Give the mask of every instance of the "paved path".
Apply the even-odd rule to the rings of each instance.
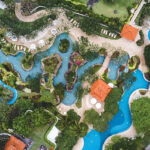
[[[142,1],[137,9],[134,14],[130,22],[128,23],[131,25],[135,26],[135,20],[142,8],[145,3],[145,1],[143,0]]]
[[[107,55],[109,56],[106,56],[106,57],[103,64],[102,65],[102,66],[98,72],[99,77],[100,76],[103,75],[106,69],[108,68],[110,60],[111,60],[111,56]]]
[[[45,10],[42,10],[35,13],[29,16],[23,16],[21,13],[21,3],[16,3],[15,8],[15,13],[17,17],[20,21],[27,22],[32,22],[40,18],[49,14],[49,11]]]
[[[139,34],[134,42],[123,38],[117,40],[113,40],[98,36],[89,36],[80,29],[78,28],[72,28],[70,30],[70,34],[75,38],[73,39],[77,40],[82,36],[87,37],[91,43],[96,44],[101,47],[103,47],[103,44],[107,42],[108,43],[114,47],[116,47],[116,50],[120,48],[121,49],[127,52],[129,55],[131,57],[136,55],[139,56],[140,60],[141,64],[140,62],[139,68],[142,72],[146,72],[148,69],[145,63],[145,60],[143,54],[145,45],[149,44],[149,42],[145,34],[145,40],[146,38],[144,45],[139,47],[140,46],[137,46],[135,41],[137,41],[140,37],[139,38]]]
[[[109,43],[113,46],[117,48],[122,47],[120,48],[126,51],[127,51],[131,58],[131,56],[139,55],[141,63],[140,64],[140,69],[143,72],[147,71],[147,67],[146,67],[144,58],[143,54],[144,48],[145,45],[149,44],[149,40],[147,39],[145,39],[145,43],[144,45],[140,47],[136,45],[136,42],[129,41],[123,38],[117,40],[113,40],[105,38],[98,36],[88,36],[78,28],[72,28],[71,24],[64,13],[59,13],[59,17],[58,17],[61,23],[59,23],[59,26],[62,26],[62,24],[66,24],[64,26],[68,27],[70,32],[71,36],[73,36],[75,40],[79,40],[77,39],[82,36],[88,37],[88,38],[90,42],[99,45],[101,48],[103,43]],[[15,5],[19,6],[19,8],[16,8],[16,14],[19,19],[25,21],[25,22],[28,21],[28,22],[33,21],[42,16],[37,15],[42,11],[32,14],[34,15],[28,16],[22,16],[20,8],[21,8],[21,4],[19,3]],[[37,40],[31,41],[19,40],[18,43],[14,43],[20,46],[22,42],[26,47],[28,47],[32,44],[31,43],[37,44],[37,42],[41,39],[37,37],[39,37],[43,34],[42,39],[44,39],[44,40],[51,36],[49,32],[45,33],[42,30],[42,33],[38,34],[38,36],[34,39],[39,39]],[[141,4],[140,5],[135,13],[134,17],[135,19],[138,13],[141,9],[144,4],[144,0],[142,0]],[[105,63],[104,71],[109,60],[107,57],[107,63]],[[139,35],[138,35],[135,41],[136,41],[139,39]],[[131,20],[131,24],[132,22],[134,20]],[[47,12],[44,13],[47,14]],[[147,32],[147,30],[144,31]],[[145,38],[147,38],[146,35]],[[47,28],[46,30],[48,31]],[[101,73],[103,72],[102,70]],[[46,11],[45,9],[44,11]],[[62,32],[64,32],[63,30]],[[58,12],[58,9],[57,10]]]

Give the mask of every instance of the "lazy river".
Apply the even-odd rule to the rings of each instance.
[[[33,79],[35,77],[37,73],[41,73],[42,75],[41,62],[42,58],[58,53],[62,59],[62,66],[59,70],[59,72],[55,78],[53,79],[54,81],[54,85],[61,83],[66,84],[66,79],[65,81],[64,75],[67,71],[68,70],[69,58],[72,52],[73,42],[67,34],[60,34],[56,39],[53,45],[46,51],[37,53],[35,56],[35,60],[33,68],[29,71],[25,71],[22,67],[21,60],[24,54],[23,52],[20,52],[15,56],[10,55],[6,56],[0,49],[0,64],[7,62],[11,63],[13,66],[15,71],[17,71],[20,75],[21,79],[26,82],[26,78],[30,75]],[[118,70],[119,66],[127,62],[128,61],[128,57],[127,56],[123,56],[123,57],[118,65],[116,65],[115,60],[111,61],[110,64],[109,78],[113,80],[114,80],[117,78]],[[77,72],[78,78],[80,78],[83,73],[84,75],[84,71],[90,67],[96,64],[102,64],[104,60],[104,56],[98,56],[100,57],[92,61],[90,61],[80,68]],[[75,103],[76,101],[75,93],[76,91],[76,87],[80,84],[79,81],[74,85],[74,90],[73,88],[72,92],[65,92],[65,97],[63,101],[64,104],[67,105],[71,105]],[[61,53],[58,48],[61,39],[68,39],[70,43],[70,46],[67,52],[68,53]],[[118,63],[117,59],[116,60]]]
[[[34,65],[32,69],[33,70],[27,71],[23,70],[20,61],[21,60],[24,53],[20,52],[15,56],[10,56],[12,55],[5,56],[0,49],[0,64],[4,62],[8,62],[12,64],[14,68],[20,75],[22,80],[25,81],[27,76],[30,75],[32,78],[36,76],[37,73],[42,73],[41,66],[41,59],[47,56],[49,56],[53,54],[58,53],[62,59],[62,66],[59,71],[57,75],[54,79],[54,85],[61,83],[66,84],[66,81],[64,77],[65,72],[67,72],[68,68],[69,58],[72,52],[72,49],[73,43],[69,36],[65,34],[60,34],[56,39],[54,43],[51,48],[50,48],[46,51],[38,53],[35,57],[36,57]],[[138,69],[137,71],[132,74],[137,77],[137,80],[129,90],[125,90],[124,95],[123,95],[121,100],[119,103],[119,112],[114,116],[113,120],[109,122],[109,127],[107,131],[103,133],[98,132],[94,130],[93,130],[87,134],[84,138],[84,145],[83,150],[101,150],[104,142],[106,138],[112,135],[123,131],[129,128],[131,124],[131,116],[128,104],[129,97],[133,91],[134,91],[140,88],[147,88],[149,83],[145,81],[142,74]],[[110,79],[114,80],[117,78],[119,66],[126,63],[128,60],[128,56],[124,56],[119,63],[115,63],[119,61],[118,60],[114,60],[110,62],[109,67],[110,70],[108,75]],[[78,78],[82,77],[81,76],[85,71],[87,69],[92,66],[96,64],[102,64],[104,60],[104,56],[99,56],[98,58],[92,61],[90,61],[80,68],[77,72]],[[70,92],[66,92],[65,94],[65,98],[62,102],[66,105],[71,105],[75,103],[76,99],[75,95],[76,87],[80,84],[79,80],[74,86],[74,89]],[[61,39],[65,39],[64,38],[68,39],[70,43],[70,45],[69,49],[67,53],[61,53],[58,49],[59,44]],[[16,101],[17,97],[17,91],[14,89],[8,86],[2,82],[0,82],[4,87],[8,88],[13,91],[14,95],[14,98],[7,104],[12,104]]]

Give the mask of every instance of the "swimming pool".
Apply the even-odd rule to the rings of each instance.
[[[126,54],[127,55],[124,55],[112,60],[109,65],[110,72],[109,70],[108,74],[108,78],[110,78],[112,80],[116,80],[118,76],[118,71],[119,67],[123,64],[126,64],[128,62],[129,58],[130,57]]]
[[[150,29],[148,32],[148,38],[150,41]]]
[[[33,68],[29,71],[25,71],[22,67],[21,60],[24,54],[23,52],[20,52],[15,56],[10,55],[6,56],[0,49],[0,64],[4,63],[5,62],[11,63],[13,66],[15,71],[17,71],[20,75],[21,79],[26,82],[26,78],[29,74],[33,79],[35,77],[37,73],[41,73],[42,75],[41,63],[41,59],[47,56],[49,56],[53,54],[58,53],[62,59],[62,65],[60,69],[59,68],[59,72],[53,80],[54,85],[61,83],[66,84],[66,81],[64,75],[68,70],[69,58],[72,52],[73,43],[71,39],[68,35],[63,33],[58,36],[57,37],[54,42],[52,46],[46,51],[37,53],[35,56],[36,57]],[[123,61],[119,61],[123,59],[118,58],[118,59],[114,61],[114,60],[110,62],[110,66],[109,64],[110,70],[108,76],[110,79],[114,79],[115,80],[117,78],[119,65],[121,65],[125,62]],[[78,78],[80,78],[84,71],[90,67],[96,64],[102,64],[104,60],[104,56],[100,56],[96,59],[88,62],[77,71]],[[73,88],[72,92],[65,92],[65,97],[63,101],[64,104],[67,105],[71,105],[75,103],[76,101],[75,93],[76,91],[76,87],[80,84],[79,81],[76,84],[75,82],[74,89]],[[61,39],[68,39],[70,43],[70,46],[67,52],[68,53],[61,53],[58,48]],[[118,63],[116,66],[116,62]]]
[[[133,84],[131,88],[129,90],[125,90],[121,100],[120,99],[119,106],[119,111],[109,123],[109,128],[103,133],[99,132],[98,134],[97,131],[93,130],[88,133],[84,138],[84,145],[83,150],[91,150],[92,147],[93,149],[94,150],[102,150],[102,145],[103,147],[104,142],[109,136],[122,132],[126,130],[131,126],[132,120],[130,111],[128,103],[129,98],[132,93],[136,90],[142,88],[148,89],[148,87],[149,83],[145,80],[141,71],[140,70],[136,70],[133,74],[137,79]],[[93,141],[94,139],[94,142],[93,143],[89,141]],[[98,145],[99,145],[99,147],[95,146]],[[95,136],[96,135],[98,136]]]

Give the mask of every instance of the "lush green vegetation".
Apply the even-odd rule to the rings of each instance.
[[[115,1],[107,0],[102,0],[94,4],[93,9],[93,10],[96,14],[103,15],[108,17],[112,17],[115,18],[115,17],[119,18],[124,21],[125,20],[127,20],[129,16],[130,12],[131,9],[135,7],[137,3],[136,2],[138,1],[134,0],[127,1],[121,0],[113,0]],[[118,11],[115,14],[114,10]],[[140,0],[138,0],[139,3]],[[99,9],[102,8],[104,9]]]
[[[59,62],[57,58],[58,57],[54,57],[46,59],[43,60],[44,66],[45,71],[51,74],[55,74],[55,71],[57,66]]]
[[[139,149],[138,150],[146,149],[145,148],[150,142],[149,135],[150,137],[150,131],[149,129],[150,125],[149,121],[150,115],[150,99],[146,97],[142,97],[144,98],[140,98],[134,101],[133,102],[131,105],[131,112],[132,116],[133,124],[136,130],[137,134],[137,135],[134,139],[124,138],[126,137],[120,138],[122,137],[116,137],[116,136],[111,139],[111,142],[106,145],[105,149],[108,150],[121,150],[119,149],[125,150],[130,149],[135,150]]]
[[[34,77],[36,78],[32,78],[31,76],[28,76],[26,79],[27,82],[28,80],[28,86],[32,91],[33,92],[40,92],[40,81],[42,76],[40,75],[42,74],[38,74]]]
[[[85,82],[86,81],[90,83],[91,85],[96,79],[97,81],[98,77],[96,74],[99,70],[101,67],[101,65],[96,65],[94,66],[93,66],[87,69],[87,71],[86,69],[84,73],[80,78],[80,82]]]
[[[150,69],[150,45],[146,45],[148,46],[145,46],[144,51],[144,56],[146,64]]]
[[[46,16],[42,18],[35,20],[37,21],[31,22],[21,22],[16,16],[14,12],[11,12],[7,10],[0,10],[0,23],[1,21],[0,26],[6,27],[5,28],[10,30],[17,36],[22,36],[31,34],[33,38],[36,34],[37,30],[40,30],[47,26],[49,23],[48,18],[49,20],[50,16]]]
[[[10,137],[5,135],[1,135],[0,138],[0,149],[3,150],[4,150],[5,145],[8,140]]]
[[[53,119],[49,113],[44,110],[44,108],[39,108],[41,109],[34,109],[33,112],[27,112],[26,114],[22,114],[22,115],[16,117],[13,121],[13,126],[12,124],[15,133],[17,133],[21,135],[29,136],[33,129],[37,127],[45,125],[51,122],[52,120],[53,122]]]
[[[100,48],[96,45],[90,43],[87,38],[86,38],[82,36],[79,41],[78,43],[77,41],[74,45],[73,50],[80,53],[80,54],[84,60],[93,60],[97,58],[98,57],[99,57],[100,52],[101,48]]]
[[[23,57],[21,61],[24,69],[30,69],[34,63],[33,58],[33,56],[31,52],[26,52],[26,53]]]
[[[68,39],[62,39],[61,41],[60,39],[59,49],[62,53],[66,53],[68,50],[70,44]]]
[[[79,123],[80,119],[80,116],[75,113],[74,110],[69,110],[71,111],[68,111],[66,116],[62,116],[64,117],[62,119],[58,121],[57,126],[61,131],[61,132],[57,138],[56,137],[56,141],[57,145],[56,150],[71,150],[73,146],[77,143],[77,141],[80,137],[84,137],[87,133],[88,129],[88,126],[84,123]]]
[[[140,134],[138,133],[143,133],[143,134],[148,131],[149,131],[150,123],[150,99],[146,97],[142,97],[144,98],[141,98],[137,100],[133,101],[133,103],[131,105],[131,109],[133,124],[135,128],[137,133]]]
[[[71,72],[67,72],[65,75],[66,80],[67,84],[66,88],[69,90],[72,90],[73,89],[76,77],[77,76],[75,71],[69,71]]]
[[[104,106],[104,110],[106,110],[101,114],[103,115],[99,116],[98,112],[97,112],[93,109],[92,109],[85,111],[84,116],[85,114],[84,122],[89,124],[93,124],[93,128],[98,131],[103,132],[107,130],[108,126],[108,122],[112,120],[113,116],[119,111],[118,101],[122,100],[121,99],[121,95],[122,97],[123,91],[121,89],[117,88],[113,88],[109,94],[106,98]],[[93,119],[94,118],[96,119]]]
[[[80,85],[79,85],[76,90],[75,97],[76,95],[77,101],[76,103],[75,103],[78,108],[81,108],[82,106],[82,100],[83,96],[89,93],[89,88],[84,88]]]
[[[129,60],[127,65],[129,70],[132,71],[136,70],[138,67],[140,63],[140,60],[138,56],[132,56]]]
[[[105,150],[137,150],[137,146],[134,140],[130,139],[126,137],[122,137],[122,138],[119,136],[115,136],[111,138],[111,142],[110,142],[105,146]]]
[[[144,22],[144,20],[148,15],[149,17],[150,11],[150,3],[146,3],[141,10],[137,17],[135,21],[136,21],[136,24],[142,26]]]
[[[136,40],[136,44],[139,46],[142,46],[144,43],[144,34],[142,30],[139,31],[140,38],[137,42]]]
[[[58,96],[61,101],[64,99],[65,95],[66,88],[65,87],[62,83],[60,83],[54,86],[54,89],[55,87],[54,93],[56,97]]]
[[[91,67],[86,70],[85,71],[83,75],[81,76],[79,80],[80,80],[80,84],[77,88],[75,95],[77,98],[76,106],[79,108],[81,108],[82,104],[82,97],[87,94],[89,93],[89,88],[87,87],[88,88],[83,88],[82,85],[82,83],[87,82],[91,84],[96,80],[98,79],[98,75],[97,77],[96,73],[100,68],[102,66],[98,65],[94,65],[96,66]]]
[[[11,100],[13,96],[13,92],[11,90],[7,89],[0,85],[0,101],[3,100],[1,101],[7,102]]]
[[[120,77],[119,75],[119,80],[118,78],[117,83],[118,87],[123,88],[123,87],[127,89],[129,89],[136,80],[136,77],[133,76],[132,72],[127,72],[129,73],[122,73]]]
[[[31,148],[31,150],[34,150],[39,148],[41,144],[42,145],[46,146],[48,149],[52,146],[46,142],[44,138],[46,132],[49,127],[49,124],[47,124],[47,125],[35,128],[33,131],[33,132],[30,133],[30,137],[34,142]]]
[[[17,86],[18,83],[23,86],[26,84],[22,82],[18,76],[18,75],[13,69],[11,64],[7,63],[2,63],[4,64],[0,64],[0,80],[1,80],[8,85],[12,87],[14,87],[18,88],[18,84]]]
[[[55,106],[57,103],[56,98],[53,92],[51,92],[48,90],[42,89],[41,92],[41,96],[39,100],[39,102],[45,102],[50,103]]]

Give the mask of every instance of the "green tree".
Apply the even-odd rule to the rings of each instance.
[[[146,46],[145,45],[144,52],[144,56],[146,64],[150,69],[150,44]]]
[[[133,102],[131,105],[131,109],[133,124],[138,134],[147,132],[150,128],[150,99],[146,97],[145,97],[138,99],[134,101]]]

